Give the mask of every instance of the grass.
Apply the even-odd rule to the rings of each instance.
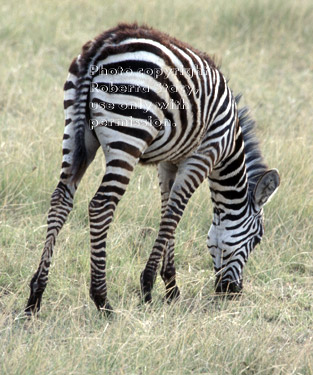
[[[232,374],[236,375],[313,374],[313,310],[313,269],[312,254],[313,232],[313,169],[312,94],[313,70],[311,48],[313,29],[313,8],[311,0],[257,0],[215,1],[207,0],[137,1],[132,3],[122,0],[101,3],[37,0],[1,2],[0,51],[2,57],[0,63],[0,124],[0,374],[76,374]],[[44,241],[50,197],[58,180],[61,157],[61,141],[63,133],[62,87],[72,58],[78,54],[83,43],[120,21],[135,21],[148,23],[216,56],[235,93],[243,92],[243,103],[249,106],[258,124],[257,131],[268,166],[279,168],[282,180],[280,190],[265,209],[265,237],[245,267],[243,298],[233,301],[215,299],[213,266],[205,244],[211,217],[210,197],[207,184],[203,184],[191,199],[177,233],[176,260],[182,299],[176,304],[169,306],[162,304],[164,289],[159,279],[154,292],[154,305],[138,306],[139,276],[153,243],[159,220],[159,192],[155,168],[137,168],[126,194],[119,206],[109,234],[108,249],[108,280],[110,300],[116,311],[110,321],[99,315],[89,297],[89,244],[87,206],[101,179],[104,169],[103,156],[99,153],[86,175],[75,198],[75,208],[59,237],[41,313],[37,319],[24,320],[23,311],[28,295],[28,283],[38,264]]]

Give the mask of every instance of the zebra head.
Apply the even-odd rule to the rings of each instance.
[[[278,187],[280,181],[278,172],[275,168],[265,172],[258,180],[253,190],[248,190],[245,204],[241,207],[240,211],[235,214],[233,209],[231,215],[223,210],[215,207],[214,212],[213,222],[209,231],[207,244],[214,262],[214,267],[216,274],[215,288],[217,293],[240,293],[242,289],[243,271],[244,266],[248,259],[250,253],[261,240],[264,232],[263,215],[263,208],[272,196]]]

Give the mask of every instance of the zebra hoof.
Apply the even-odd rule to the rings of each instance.
[[[155,279],[155,276],[148,273],[148,275],[144,270],[141,274],[140,278],[141,292],[141,298],[143,303],[151,303],[152,301],[152,297],[151,293]]]
[[[109,316],[112,314],[113,310],[113,309],[107,299],[100,294],[97,294],[90,290],[90,296],[93,301],[95,304],[98,310],[104,313],[104,315]]]
[[[141,299],[142,303],[151,303],[152,301],[152,296],[151,291],[147,291],[145,288],[141,287]]]
[[[28,300],[26,307],[24,311],[26,316],[30,316],[35,315],[39,312],[41,302],[42,294],[38,295],[31,293],[31,294]]]
[[[112,315],[114,311],[112,307],[109,302],[106,302],[104,306],[105,307],[100,307],[97,309],[107,317],[113,316]]]
[[[179,299],[180,295],[180,291],[178,287],[176,286],[173,287],[169,289],[167,289],[165,297],[166,302],[169,304]]]

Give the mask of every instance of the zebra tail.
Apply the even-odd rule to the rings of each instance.
[[[80,64],[80,56],[78,56],[72,63],[69,70],[69,76],[65,85],[70,85],[75,91],[72,98],[73,102],[72,109],[64,116],[67,118],[71,118],[73,125],[74,135],[74,150],[70,169],[71,183],[75,184],[81,179],[87,167],[87,151],[85,141],[85,128],[87,125],[87,106],[89,94],[89,86],[91,78],[88,73],[82,74]],[[65,92],[65,100],[66,98],[66,90]]]
[[[81,121],[77,121],[75,139],[75,150],[73,156],[73,160],[71,172],[71,180],[73,184],[77,183],[82,177],[87,166],[87,153],[85,143],[85,121],[79,120]]]

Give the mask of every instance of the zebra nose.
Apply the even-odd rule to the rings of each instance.
[[[218,279],[216,280],[215,291],[216,293],[233,294],[239,294],[241,293],[243,288],[241,279],[238,283],[238,281],[228,281],[230,280],[225,281]]]

